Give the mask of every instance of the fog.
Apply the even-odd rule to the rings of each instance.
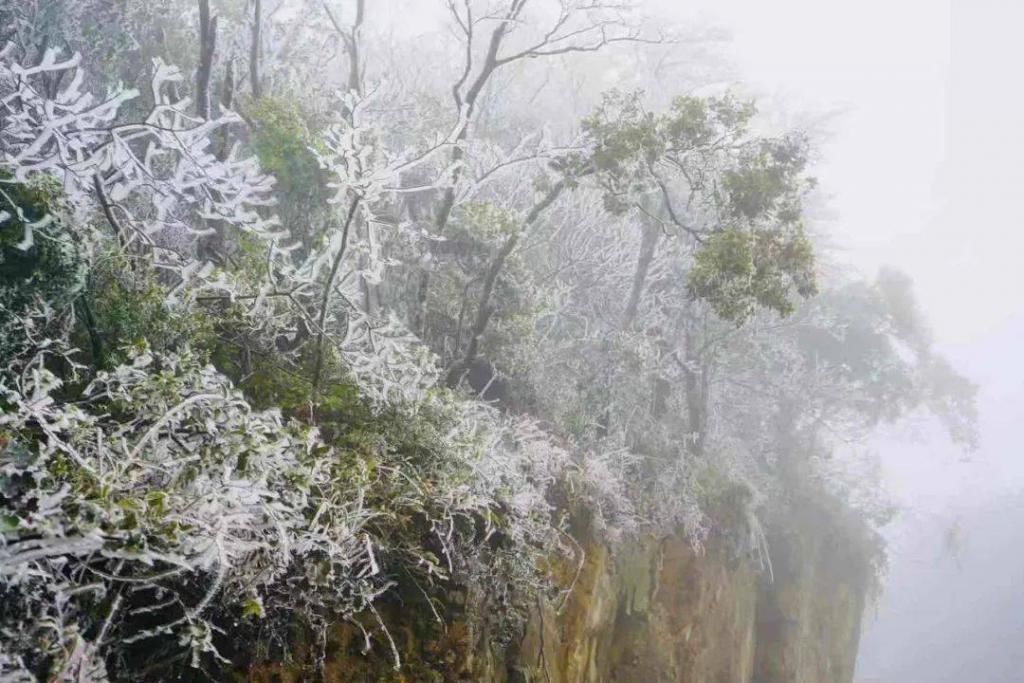
[[[884,596],[867,616],[858,672],[866,682],[1015,681],[1022,671],[1020,643],[1024,640],[1024,560],[1021,531],[1024,520],[1024,459],[1020,458],[1024,424],[1024,368],[1019,355],[1024,332],[1024,270],[1020,266],[1024,237],[1020,194],[1024,179],[1024,94],[1015,84],[1024,53],[1016,31],[1024,18],[1024,5],[996,0],[962,0],[838,3],[788,0],[773,2],[690,2],[680,13],[710,17],[733,29],[730,51],[742,74],[786,107],[836,112],[821,174],[836,213],[832,233],[843,260],[866,272],[894,263],[910,274],[940,346],[980,387],[981,449],[966,461],[926,427],[887,436],[873,444],[882,457],[886,484],[902,511],[885,531],[890,543],[890,573]],[[962,540],[957,559],[946,545],[951,527]]]
[[[293,680],[545,680],[638,682],[708,680],[779,683],[825,671],[841,683],[1012,683],[1024,668],[1024,360],[1024,93],[1018,84],[1024,4],[1005,0],[612,0],[0,0],[0,680],[276,680],[290,666]]]

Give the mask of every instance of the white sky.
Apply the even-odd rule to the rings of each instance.
[[[953,346],[977,342],[999,331],[1024,308],[1011,294],[1024,289],[1024,270],[1016,266],[1023,241],[1016,229],[1023,209],[1015,208],[1014,188],[1023,177],[1014,158],[1024,142],[1024,100],[1012,86],[1023,55],[1016,33],[1024,22],[1024,3],[1005,0],[775,0],[659,0],[682,17],[707,17],[733,29],[734,40],[729,50],[744,81],[772,96],[779,95],[792,109],[847,110],[834,124],[836,136],[826,151],[826,162],[819,173],[838,213],[836,235],[849,260],[869,273],[884,264],[897,264],[912,275],[941,342]],[[951,24],[954,3],[957,26]]]

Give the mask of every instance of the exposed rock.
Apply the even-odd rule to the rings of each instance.
[[[383,653],[366,658],[357,652],[357,633],[350,626],[335,628],[322,672],[327,681],[414,681],[504,683],[851,683],[868,578],[866,560],[839,521],[821,509],[810,515],[805,506],[802,515],[777,518],[770,537],[775,579],[746,558],[736,557],[725,534],[711,539],[700,552],[681,536],[633,542],[613,550],[598,542],[585,543],[583,563],[556,571],[572,589],[563,602],[547,601],[533,607],[523,638],[504,650],[488,645],[487,634],[474,630],[470,620],[453,621],[442,632],[431,634],[409,610],[393,612],[386,617],[400,624],[392,631],[405,659],[402,670],[394,671]],[[255,667],[249,680],[284,682],[307,680],[280,667]]]

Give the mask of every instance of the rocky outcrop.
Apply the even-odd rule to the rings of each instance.
[[[733,558],[725,544],[714,540],[699,554],[685,539],[676,537],[632,545],[611,556],[604,547],[590,547],[575,589],[561,611],[548,605],[534,616],[508,678],[513,683],[850,683],[853,676],[865,590],[862,563],[843,548],[841,538],[830,529],[807,526],[774,536],[774,580],[745,560]]]
[[[522,639],[502,649],[487,645],[490,635],[471,628],[472,619],[456,619],[440,632],[409,608],[386,615],[404,659],[402,670],[394,671],[385,655],[365,657],[356,651],[363,638],[349,627],[335,629],[319,674],[329,681],[364,681],[522,683],[851,683],[870,566],[854,533],[825,510],[803,507],[800,515],[777,515],[769,537],[774,572],[764,571],[748,558],[737,556],[725,535],[711,538],[700,552],[681,536],[637,541],[613,549],[594,541],[583,545],[583,563],[555,571],[572,590],[564,598],[535,605]],[[250,669],[249,680],[281,682],[307,680],[297,667],[263,666]],[[474,608],[461,593],[453,598],[471,615]]]
[[[684,538],[671,538],[632,545],[613,557],[601,546],[591,546],[574,590],[560,614],[549,606],[531,621],[510,680],[519,683],[532,680],[556,683],[651,683],[665,681],[751,682],[756,650],[755,616],[758,597],[758,576],[747,563],[729,561],[719,545],[698,554]]]

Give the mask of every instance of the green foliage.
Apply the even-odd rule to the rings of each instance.
[[[467,239],[490,244],[494,244],[518,231],[520,227],[509,211],[492,203],[486,202],[469,202],[459,208],[452,226],[454,239]]]
[[[677,97],[667,112],[657,115],[643,110],[637,93],[608,93],[599,109],[582,123],[593,147],[590,169],[597,177],[607,211],[620,215],[637,206],[658,204],[698,246],[688,283],[690,296],[708,302],[719,316],[741,324],[760,306],[786,315],[792,312],[791,292],[806,298],[816,292],[813,248],[802,227],[802,194],[815,183],[803,176],[807,163],[807,140],[798,135],[769,138],[750,137],[748,129],[756,109],[751,101],[739,101],[730,95],[715,98]],[[673,177],[682,190],[669,189]],[[680,207],[670,208],[680,193]]]
[[[156,274],[143,262],[136,262],[132,268],[125,257],[112,253],[98,259],[90,274],[87,295],[91,310],[93,330],[86,330],[89,322],[83,319],[75,344],[83,350],[89,347],[88,334],[97,335],[107,353],[104,359],[83,357],[94,364],[102,363],[108,367],[126,361],[125,349],[147,344],[155,351],[163,353],[180,350],[184,348],[205,349],[210,348],[214,332],[214,319],[201,310],[187,311],[173,309],[166,300],[166,289],[158,280]]]
[[[800,136],[792,136],[779,139],[760,140],[746,148],[735,168],[728,169],[723,178],[724,206],[729,213],[738,218],[754,221],[761,217],[769,216],[783,224],[795,223],[800,220],[800,193],[805,187],[813,187],[814,180],[802,181],[801,176],[807,164],[807,142]]]
[[[293,368],[278,363],[271,359],[263,362],[257,362],[250,375],[240,379],[240,386],[254,406],[264,409],[278,407],[285,415],[296,415],[302,411],[308,412],[312,389],[308,374],[302,375],[303,367]],[[237,375],[237,349],[219,345],[213,356],[213,363],[230,375]]]
[[[793,312],[795,305],[789,293],[794,289],[801,297],[810,297],[817,293],[813,246],[798,223],[784,232],[765,230],[750,231],[731,229],[712,234],[696,251],[692,268],[689,272],[688,287],[692,296],[708,302],[716,313],[725,320],[742,323],[754,313],[758,306],[787,315]]]
[[[259,160],[262,169],[278,178],[278,190],[290,197],[308,196],[324,183],[319,164],[310,147],[314,142],[297,105],[271,97],[264,97],[246,104],[244,109],[253,126],[251,145]]]
[[[791,293],[807,298],[817,294],[814,249],[803,228],[801,203],[803,191],[814,186],[814,180],[803,176],[807,161],[807,142],[801,135],[758,141],[745,147],[735,165],[725,171],[717,197],[722,213],[722,227],[698,245],[688,283],[691,296],[708,302],[720,317],[740,324],[752,315],[758,306],[788,316],[795,308]]]
[[[435,349],[444,349],[441,353],[443,362],[464,350],[477,313],[479,296],[488,270],[498,251],[506,241],[523,229],[511,211],[491,202],[469,202],[457,209],[450,223],[447,238],[434,246],[435,270],[427,306],[427,328],[425,335]],[[535,321],[544,306],[543,295],[535,287],[531,272],[520,253],[514,251],[506,260],[497,280],[491,302],[493,309],[482,343],[484,356],[503,358],[503,366],[512,367],[525,361],[524,355],[534,334]]]
[[[26,330],[21,319],[32,307],[43,304],[57,311],[70,305],[80,292],[85,280],[85,258],[65,224],[67,219],[56,182],[41,177],[29,183],[17,183],[0,176],[0,362],[4,362],[21,346]]]
[[[757,111],[751,101],[738,101],[730,95],[719,98],[676,97],[667,113],[657,114],[646,111],[640,103],[642,93],[613,91],[606,95],[600,107],[582,122],[583,131],[591,143],[590,170],[596,173],[604,194],[605,207],[611,212],[621,214],[633,207],[640,195],[653,189],[655,167],[666,163],[680,165],[687,154],[699,152],[707,156],[714,155],[746,135],[748,123]],[[703,183],[703,178],[693,177],[695,183]]]
[[[10,441],[31,454],[23,459],[0,442],[0,500],[17,524],[3,539],[22,551],[27,538],[62,547],[66,561],[46,564],[48,571],[30,571],[31,580],[5,584],[6,598],[20,606],[21,615],[5,616],[5,625],[32,613],[58,610],[60,619],[73,619],[83,634],[95,632],[107,614],[129,633],[143,633],[147,653],[206,652],[214,631],[209,620],[221,618],[218,590],[222,582],[235,579],[250,592],[272,580],[291,560],[287,530],[304,528],[307,498],[320,453],[307,448],[308,430],[294,423],[284,423],[275,411],[253,412],[227,380],[191,353],[154,357],[144,344],[130,355],[129,363],[96,375],[96,379],[69,403],[38,400],[60,387],[60,381],[37,363],[26,383],[0,383],[0,391],[14,409],[0,417],[0,422],[10,433]],[[34,667],[45,677],[59,671],[69,654],[49,638],[46,627],[32,624],[9,643],[32,654]],[[100,582],[57,601],[47,587],[48,581],[73,582],[87,569]],[[135,586],[123,612],[93,597],[118,594],[125,580]],[[225,612],[241,611],[244,592],[225,591]],[[118,642],[117,667],[137,648]],[[219,548],[219,576],[210,572],[210,547]],[[153,593],[177,595],[177,601],[154,606]],[[5,556],[17,569],[32,561],[27,556]],[[179,618],[186,602],[199,600],[187,620]],[[193,594],[197,585],[213,586],[207,597]],[[143,604],[154,608],[135,612]]]
[[[631,207],[628,201],[630,194],[643,189],[646,183],[645,168],[655,162],[666,152],[666,143],[659,129],[661,121],[653,114],[644,110],[639,103],[640,93],[622,93],[614,91],[605,97],[601,107],[593,114],[582,122],[582,130],[594,142],[590,162],[605,186],[604,198],[606,209],[614,213],[623,213]]]
[[[244,104],[243,112],[252,123],[251,146],[260,162],[262,170],[274,176],[283,220],[289,223],[296,223],[305,215],[321,208],[327,199],[326,179],[319,162],[311,148],[318,146],[318,138],[311,133],[302,112],[297,103],[268,96]],[[298,230],[309,226],[295,225]]]

